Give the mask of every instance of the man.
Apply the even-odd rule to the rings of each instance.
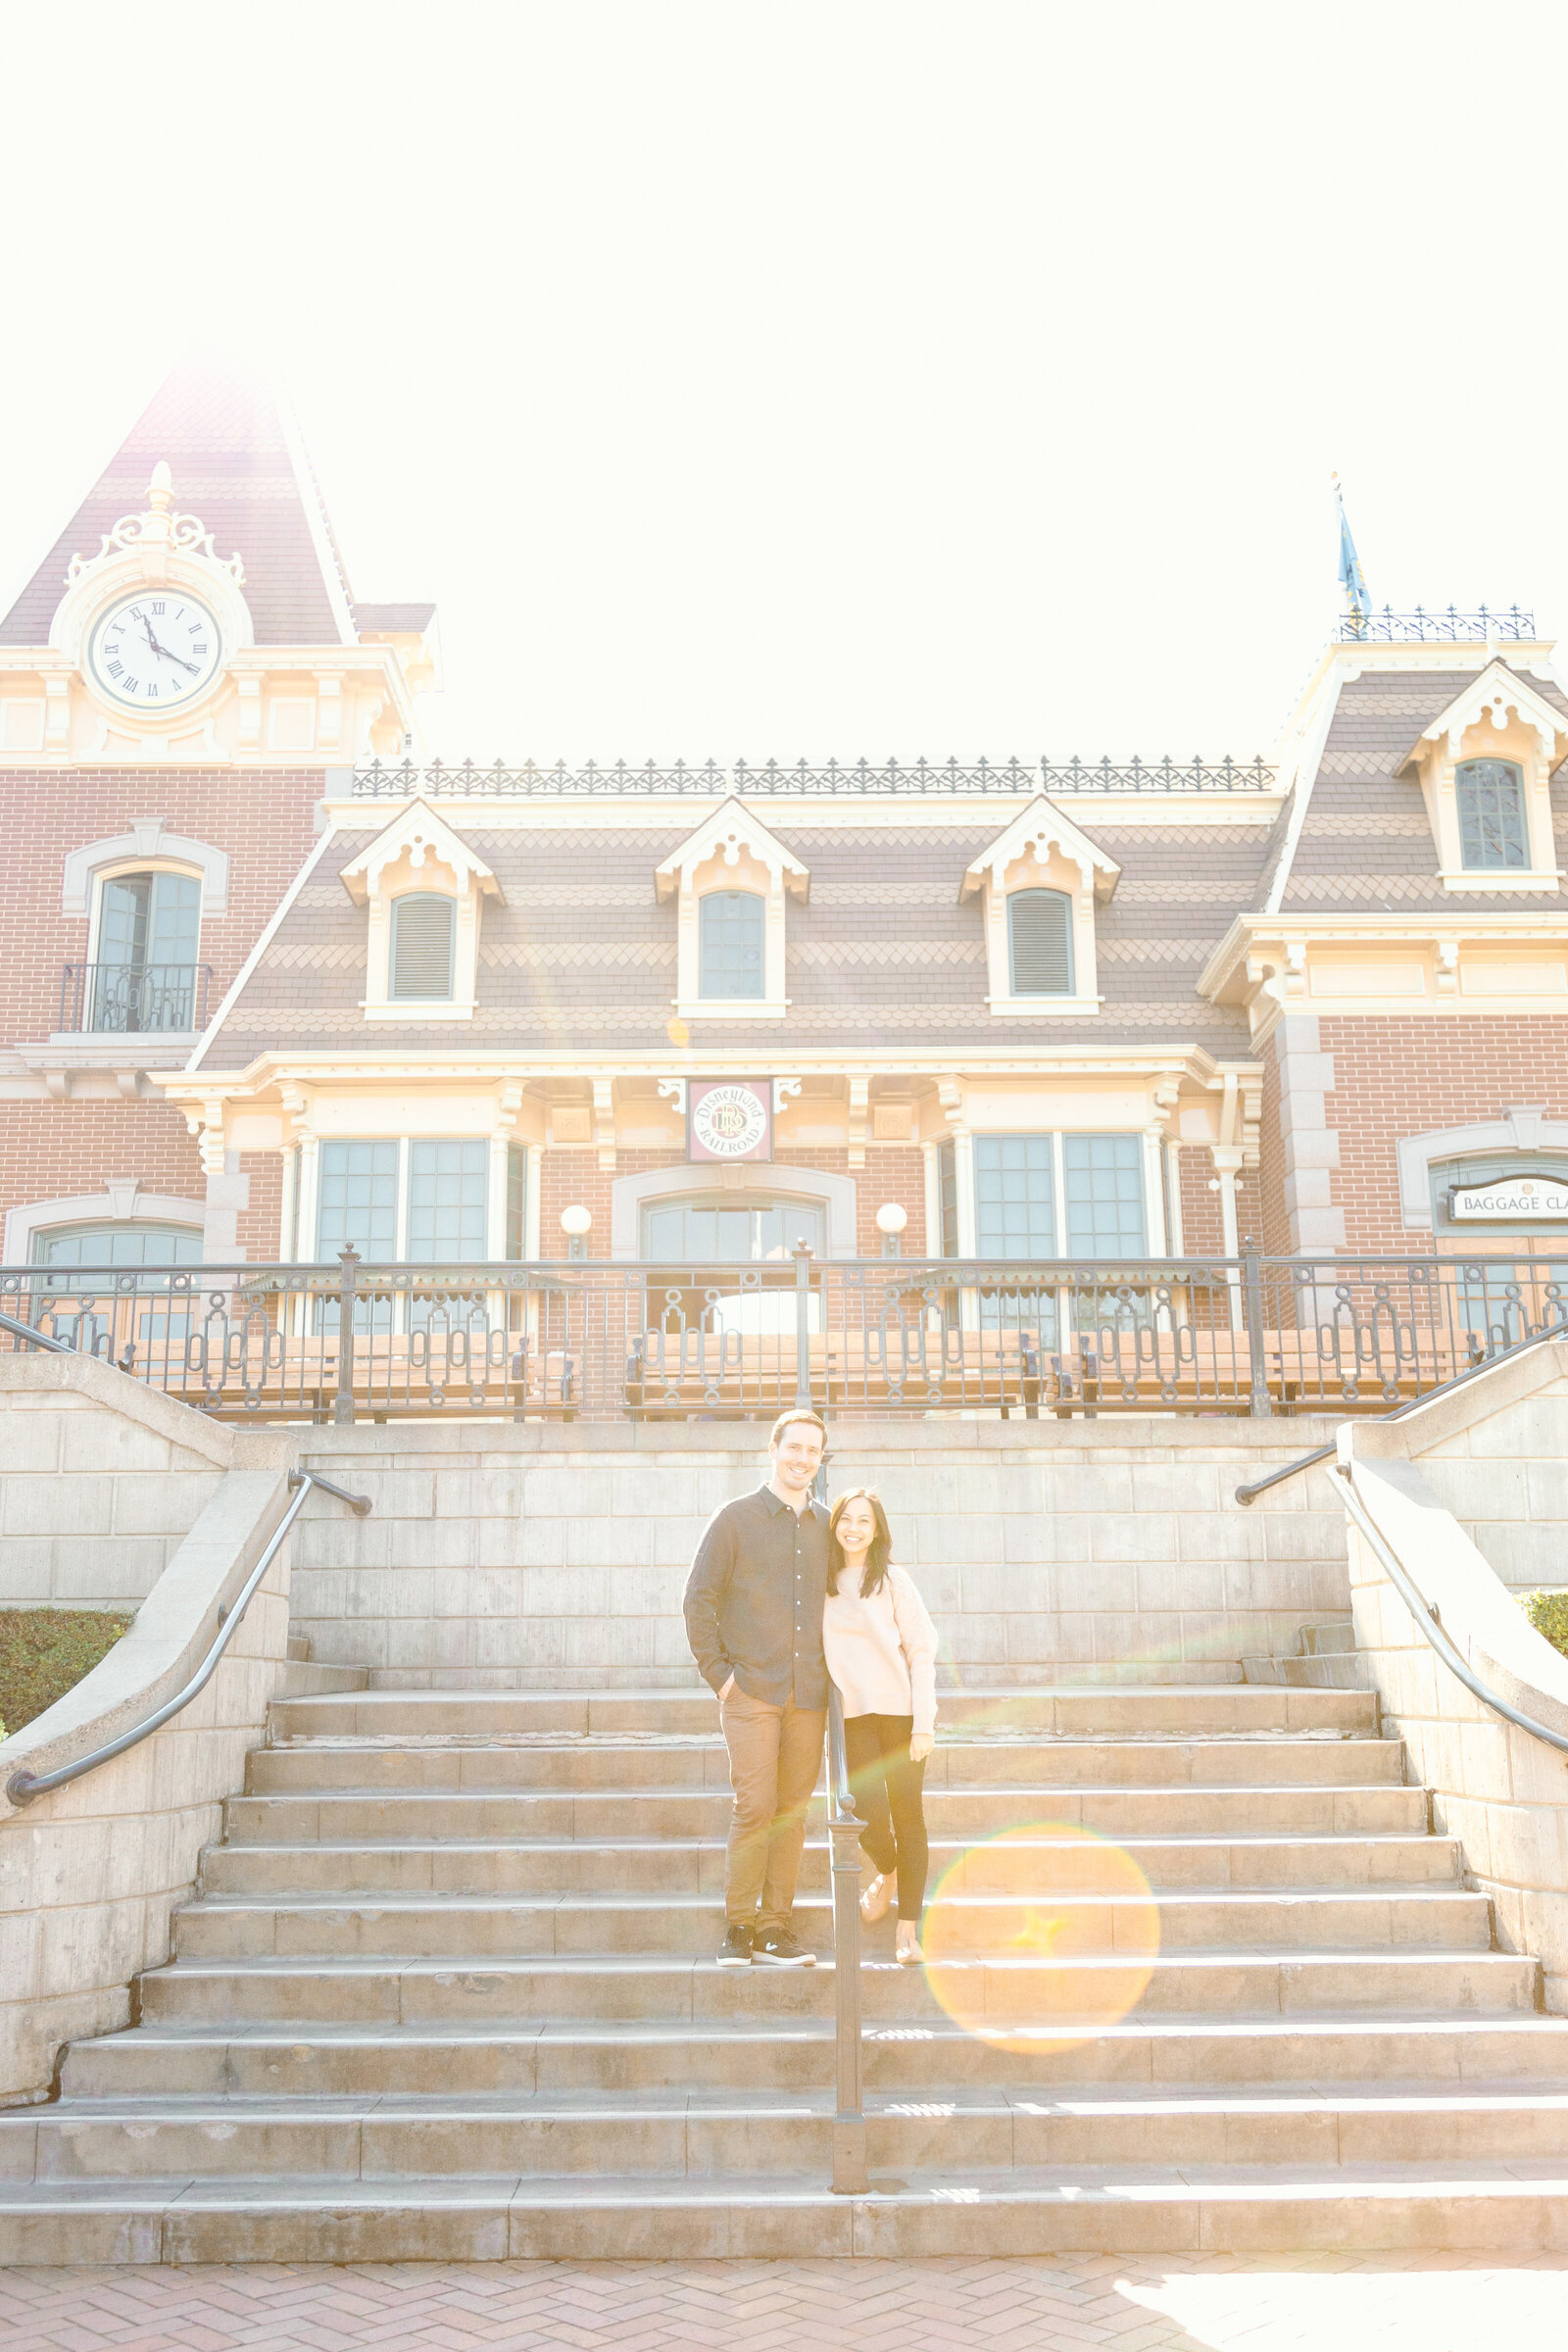
[[[718,1965],[809,1965],[814,1957],[793,1935],[791,1921],[808,1807],[820,1766],[827,1700],[822,1626],[828,1554],[827,1512],[810,1494],[825,1447],[825,1426],[815,1413],[803,1408],[782,1413],[769,1436],[770,1477],[758,1491],[718,1509],[699,1544],[683,1599],[688,1638],[699,1671],[718,1694],[734,1799],[726,1856],[726,1932]]]

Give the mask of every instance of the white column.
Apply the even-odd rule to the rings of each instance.
[[[1229,1259],[1238,1258],[1240,1248],[1236,1197],[1236,1180],[1243,1161],[1242,1147],[1213,1145],[1208,1148],[1218,1180],[1222,1230],[1222,1254]],[[1240,1331],[1243,1319],[1240,1270],[1233,1269],[1229,1275],[1231,1327]]]
[[[527,1259],[536,1260],[541,1256],[541,1207],[542,1147],[531,1143],[524,1147],[524,1234],[523,1254]]]
[[[504,1259],[506,1252],[509,1137],[504,1131],[490,1136],[487,1174],[486,1254],[493,1264]]]
[[[925,1254],[929,1259],[942,1255],[942,1221],[940,1166],[940,1144],[934,1140],[921,1143],[923,1170],[925,1227]]]
[[[1143,1168],[1146,1211],[1147,1247],[1152,1256],[1160,1257],[1169,1253],[1165,1223],[1162,1158],[1163,1131],[1158,1124],[1146,1127],[1143,1134]]]
[[[972,1257],[977,1251],[973,1138],[966,1125],[954,1128],[958,1255]]]
[[[1181,1196],[1181,1158],[1180,1146],[1172,1141],[1164,1147],[1164,1166],[1168,1174],[1168,1226],[1167,1241],[1169,1254],[1180,1257],[1185,1254],[1185,1237]]]

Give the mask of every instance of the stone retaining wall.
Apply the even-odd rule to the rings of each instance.
[[[829,1490],[867,1477],[884,1490],[898,1547],[938,1619],[947,1680],[980,1684],[1048,1678],[1195,1681],[1239,1679],[1241,1657],[1294,1649],[1301,1626],[1348,1613],[1344,1521],[1323,1470],[1293,1480],[1247,1511],[1233,1502],[1235,1485],[1332,1438],[1331,1423],[1107,1419],[1093,1421],[846,1424],[834,1432]],[[714,1508],[766,1476],[760,1426],[598,1427],[452,1422],[304,1432],[301,1460],[374,1496],[369,1519],[317,1519],[296,1539],[295,1621],[322,1662],[369,1665],[376,1686],[545,1687],[564,1681],[612,1686],[681,1686],[693,1680],[678,1604],[700,1530]]]

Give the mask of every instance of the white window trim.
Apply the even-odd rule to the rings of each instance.
[[[1494,661],[1424,729],[1399,772],[1418,777],[1437,851],[1441,882],[1445,891],[1469,895],[1559,892],[1562,879],[1556,860],[1550,795],[1550,775],[1568,752],[1568,719],[1499,661]],[[1457,767],[1474,760],[1509,761],[1521,770],[1529,863],[1525,869],[1472,868],[1463,865],[1457,796]]]
[[[206,1216],[206,1202],[142,1192],[135,1180],[127,1180],[100,1193],[35,1201],[15,1206],[5,1215],[4,1261],[7,1265],[30,1265],[34,1240],[41,1233],[58,1227],[113,1222],[172,1224],[202,1230]]]
[[[112,872],[152,868],[195,873],[202,882],[202,920],[226,916],[229,861],[225,853],[207,843],[167,832],[162,818],[139,820],[130,832],[81,846],[68,854],[63,866],[62,914],[95,918],[99,882]]]
[[[139,874],[171,873],[202,881],[203,877],[186,862],[166,854],[151,858],[132,858],[111,862],[95,869],[91,879],[89,929],[86,961],[95,962],[99,959],[104,885],[110,881]],[[196,950],[193,962],[200,963],[201,927],[207,913],[205,886],[199,906]]]
[[[1433,1228],[1431,1198],[1431,1166],[1446,1160],[1497,1153],[1568,1152],[1568,1121],[1549,1119],[1537,1107],[1508,1108],[1498,1120],[1422,1134],[1397,1141],[1396,1148],[1402,1224],[1405,1228],[1430,1232]]]
[[[1103,1001],[1098,990],[1095,905],[1111,897],[1120,873],[1119,865],[1041,794],[966,869],[959,898],[980,896],[987,952],[988,992],[984,1001],[995,1017],[1054,1019],[1097,1016]],[[1024,867],[1011,889],[1063,889],[1062,874],[1052,870],[1054,860],[1076,871],[1076,884],[1064,892],[1071,904],[1074,991],[1071,995],[1013,994],[1011,980],[1007,877],[1015,867]]]
[[[410,1025],[471,1020],[475,1009],[480,900],[487,896],[502,902],[501,888],[491,869],[426,803],[417,800],[380,832],[368,849],[342,869],[341,878],[354,903],[368,906],[367,994],[360,1006],[367,1020]],[[452,896],[456,906],[453,992],[450,1000],[391,997],[391,906],[395,898],[412,892]],[[391,878],[401,867],[404,879],[396,886]]]
[[[722,1184],[725,1199],[742,1207],[753,1194],[793,1197],[826,1206],[827,1256],[844,1259],[858,1255],[857,1184],[854,1178],[804,1166],[747,1162],[745,1185]],[[642,1207],[669,1197],[700,1193],[710,1196],[720,1190],[720,1170],[711,1163],[696,1162],[615,1177],[611,1186],[611,1255],[614,1260],[637,1260],[640,1256]],[[736,1171],[729,1168],[723,1174],[731,1180]]]
[[[786,899],[791,894],[804,903],[808,894],[809,870],[733,795],[655,869],[656,892],[661,901],[675,900],[677,910],[677,1016],[684,1020],[766,1020],[786,1017]],[[765,870],[763,993],[760,998],[712,998],[700,995],[700,940],[698,901],[710,891],[742,887],[735,878],[743,855]]]

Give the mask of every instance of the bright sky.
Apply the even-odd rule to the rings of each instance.
[[[1555,431],[1565,350],[1559,102],[1568,86],[1568,10],[1525,0],[1487,14],[1443,0],[1067,6],[1055,0],[342,0],[172,8],[10,6],[0,188],[10,357],[0,375],[0,597],[27,573],[181,348],[211,338],[259,342],[291,383],[357,594],[439,601],[448,683],[426,725],[442,756],[626,759],[1242,755],[1269,746],[1338,609],[1329,474],[1338,466],[1374,600],[1534,605],[1546,631],[1568,622],[1568,501]]]

